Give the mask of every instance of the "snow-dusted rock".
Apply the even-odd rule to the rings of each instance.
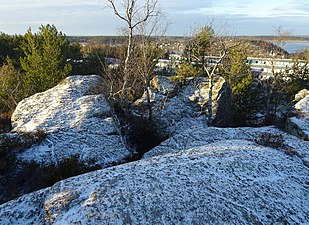
[[[177,85],[171,82],[167,76],[155,76],[150,82],[151,88],[167,96],[167,95],[171,96],[174,95],[177,89]]]
[[[118,127],[113,118],[113,111],[102,94],[103,80],[100,76],[75,76],[69,77],[53,88],[25,99],[19,103],[12,117],[13,133],[0,134],[0,204],[21,195],[50,185],[62,178],[77,175],[92,170],[106,167],[121,163],[126,162],[131,154],[125,146],[118,131]]]
[[[309,90],[305,89],[304,89],[300,91],[295,95],[295,101],[297,102],[301,100],[307,96],[308,94],[309,96]]]
[[[306,114],[307,118],[308,117],[309,111],[309,94],[307,95],[302,99],[296,103],[295,108],[301,112],[302,113]]]
[[[279,150],[261,146],[249,141],[239,140],[225,140],[191,149],[109,168],[60,181],[50,188],[24,196],[0,206],[0,224],[146,224],[259,224],[305,224],[309,222],[309,170],[296,155],[290,156]]]
[[[190,79],[187,80],[182,88],[177,88],[171,83],[167,77],[158,76],[152,80],[153,87],[150,91],[150,101],[152,109],[152,119],[169,135],[173,135],[174,133],[178,133],[191,126],[201,126],[200,122],[206,118],[205,115],[207,107],[207,103],[209,96],[209,90],[208,83],[206,78],[200,78],[196,80]],[[219,125],[226,125],[230,122],[230,116],[231,116],[229,104],[230,104],[230,90],[225,80],[221,77],[216,80],[214,85],[212,98],[213,102],[213,116],[214,124]],[[135,104],[139,112],[143,111],[144,115],[148,113],[147,106],[147,96],[145,93],[142,98],[136,101]],[[207,121],[204,121],[203,127],[206,127]]]
[[[307,141],[309,141],[309,120],[301,117],[291,117],[290,119],[289,117],[287,124],[287,128],[290,133],[299,137]]]
[[[225,126],[230,125],[231,121],[231,98],[230,100],[231,94],[230,89],[226,81],[223,77],[219,77],[219,78],[215,80],[214,86],[212,92],[212,98],[213,116],[212,120],[214,125],[220,126],[221,125]],[[197,88],[192,95],[189,96],[190,101],[197,103],[200,107],[201,110],[206,110],[209,97],[209,84],[207,80],[198,81]]]
[[[122,142],[120,135],[118,133],[116,124],[113,119],[113,113],[108,103],[99,90],[102,86],[102,78],[94,75],[92,76],[72,76],[67,78],[53,88],[41,93],[36,94],[20,102],[12,116],[13,132],[33,133],[40,132],[44,132],[46,136],[40,144],[36,144],[16,156],[20,161],[34,161],[43,164],[56,164],[67,158],[78,155],[81,161],[91,164],[96,164],[104,167],[112,163],[120,162],[130,154]]]
[[[298,116],[289,118],[287,124],[287,129],[290,133],[295,135],[305,140],[309,141],[309,93],[305,96],[303,95],[309,92],[307,90],[303,90],[296,95],[295,100],[296,98],[300,99],[295,105],[295,108],[298,112]]]
[[[175,135],[163,142],[158,146],[152,149],[148,152],[144,154],[143,158],[145,159],[161,155],[173,153],[184,150],[190,148],[198,147],[203,146],[214,143],[220,143],[220,141],[231,140],[236,140],[256,141],[264,134],[269,134],[273,136],[282,136],[283,141],[279,150],[284,151],[289,150],[294,150],[297,155],[303,160],[305,164],[309,167],[309,142],[304,141],[294,136],[281,131],[278,129],[273,127],[251,128],[253,127],[230,128],[220,128],[212,127],[206,128],[196,127],[192,127],[184,131]]]

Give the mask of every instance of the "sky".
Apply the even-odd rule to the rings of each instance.
[[[211,20],[218,24],[227,24],[229,30],[235,35],[276,35],[275,28],[280,27],[294,35],[309,35],[309,0],[200,0],[159,0],[160,8],[164,11],[169,24],[168,30],[166,35],[187,35],[192,27],[207,25]],[[0,0],[0,31],[9,34],[24,34],[30,26],[35,32],[41,24],[54,24],[58,30],[68,35],[120,35],[120,28],[125,26],[121,20],[114,15],[111,9],[106,7],[106,0]]]

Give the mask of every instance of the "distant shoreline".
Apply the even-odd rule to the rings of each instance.
[[[256,40],[260,40],[267,41],[276,42],[277,36],[235,36],[242,39]],[[288,36],[290,37],[286,37],[287,39],[283,41],[285,42],[302,42],[306,43],[309,42],[309,36]]]
[[[297,40],[294,39],[290,40],[286,40],[283,42],[294,42],[305,43],[309,43],[309,40]]]
[[[114,40],[126,38],[126,36],[112,36],[108,35],[88,36],[72,36],[68,35],[67,38],[73,40],[79,39],[90,40]],[[277,38],[277,36],[253,36],[255,35],[249,36],[244,36],[240,35],[238,36],[234,36],[234,38],[246,39],[251,40],[257,40],[270,41],[275,42]],[[288,39],[284,41],[286,42],[309,42],[309,36],[307,35],[305,36],[291,36],[287,37]],[[164,39],[189,39],[192,37],[186,36],[170,36],[169,35],[161,37]]]

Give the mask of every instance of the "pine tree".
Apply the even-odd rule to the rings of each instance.
[[[21,45],[24,56],[20,58],[21,66],[25,73],[25,89],[28,95],[44,91],[56,85],[59,81],[68,76],[71,70],[71,67],[64,56],[63,57],[65,49],[69,47],[69,43],[61,32],[58,32],[54,25],[42,25],[39,29],[38,33],[34,34],[32,33],[31,28],[29,28]]]

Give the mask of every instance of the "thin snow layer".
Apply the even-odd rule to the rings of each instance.
[[[209,98],[209,89],[207,79],[201,78],[195,81],[190,78],[186,80],[187,85],[179,89],[165,76],[156,76],[151,82],[153,89],[147,91],[148,93],[145,92],[141,99],[137,100],[135,104],[138,108],[143,109],[144,107],[144,116],[149,114],[147,97],[150,93],[150,101],[152,105],[152,118],[167,135],[173,135],[182,131],[192,126],[207,127],[207,123],[205,113],[205,109],[207,101]],[[213,119],[219,124],[223,124],[227,125],[228,112],[229,92],[225,80],[221,77],[216,81],[214,82],[213,93]],[[223,108],[219,114],[219,108]],[[140,110],[137,114],[141,112]]]
[[[31,198],[29,200],[29,195],[25,195],[17,199],[2,205],[0,205],[0,224],[3,225],[10,225],[8,224],[17,225],[33,225],[44,224],[44,203],[46,196],[46,190],[43,189],[32,194]],[[13,208],[12,211],[8,209]],[[17,210],[13,210],[15,208]]]
[[[238,140],[226,140],[180,152],[152,158],[105,169],[64,180],[45,190],[27,195],[0,206],[0,224],[35,224],[39,221],[43,221],[47,224],[178,224],[303,224],[309,223],[309,171],[297,156],[289,156],[278,150],[258,145],[250,141]]]
[[[302,137],[306,140],[309,140],[309,114],[307,119],[303,117],[293,117],[289,118],[289,122],[294,125],[292,126],[296,128],[297,128],[298,133],[295,133],[299,135],[298,136]]]
[[[274,135],[282,135],[283,139],[283,147],[289,147],[295,150],[300,157],[308,160],[309,154],[309,142],[300,139],[292,135],[283,132],[273,127],[251,128],[253,127],[229,128],[217,128],[213,127],[205,128],[201,129],[200,127],[193,127],[188,129],[181,133],[177,134],[163,142],[158,146],[154,148],[148,152],[144,154],[143,158],[150,158],[156,156],[188,149],[189,148],[197,147],[225,140],[231,140],[235,139],[253,141],[257,140],[262,134],[266,133]],[[283,148],[280,150],[284,150]]]
[[[35,132],[41,129],[47,134],[46,138],[40,143],[31,147],[18,155],[18,159],[25,161],[33,161],[46,164],[56,164],[64,159],[75,155],[79,155],[81,161],[105,166],[114,162],[120,162],[130,154],[122,142],[120,135],[118,134],[116,125],[112,117],[112,111],[108,103],[102,94],[97,94],[96,91],[102,84],[102,78],[94,75],[92,76],[72,76],[67,78],[55,87],[44,92],[36,94],[20,102],[17,107],[12,117],[13,132]]]

